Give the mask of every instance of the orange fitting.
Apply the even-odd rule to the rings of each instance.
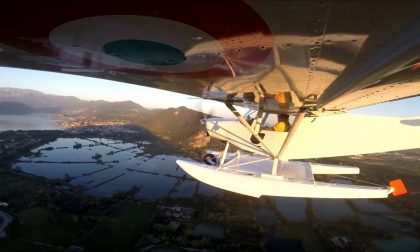
[[[392,192],[393,196],[397,196],[402,195],[407,193],[407,190],[401,179],[397,179],[389,182],[390,186],[393,190]]]
[[[282,92],[278,93],[275,97],[275,100],[280,104],[286,104],[287,102],[286,96],[284,92]]]

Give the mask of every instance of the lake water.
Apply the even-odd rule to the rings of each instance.
[[[290,221],[296,221],[298,222],[307,220],[306,213],[307,198],[295,198],[279,197],[275,199],[275,203],[277,208],[280,212],[282,216],[286,219]]]
[[[383,203],[368,199],[354,199],[356,200],[351,200],[351,201],[353,204],[359,211],[373,213],[383,213],[385,214],[394,212],[391,209],[384,204]]]
[[[408,236],[404,236],[395,239],[389,240],[381,239],[377,239],[373,240],[373,242],[380,250],[385,252],[398,251],[420,251],[420,239],[413,237]]]
[[[357,217],[364,225],[372,227],[377,229],[380,230],[388,232],[394,232],[399,231],[402,227],[401,225],[396,222],[392,221],[380,216],[362,214],[358,214]]]
[[[144,145],[140,145],[102,138],[89,138],[85,139],[75,138],[60,138],[55,141],[32,150],[32,155],[21,157],[12,168],[22,170],[22,171],[51,179],[68,179],[70,184],[80,186],[85,189],[87,194],[97,197],[111,197],[116,193],[129,191],[134,185],[141,190],[134,196],[139,199],[154,200],[164,197],[181,198],[191,198],[196,193],[211,196],[220,195],[220,190],[209,189],[204,186],[199,186],[199,182],[189,176],[175,164],[177,159],[189,159],[172,155],[160,155],[152,156],[144,151]],[[78,149],[74,148],[76,143],[80,143],[82,147]],[[99,153],[100,159],[93,159]]]
[[[274,211],[268,209],[260,208],[255,210],[254,211],[254,218],[257,224],[260,225],[278,224],[278,219]]]
[[[13,130],[45,130],[64,129],[56,123],[60,120],[58,120],[52,117],[52,114],[29,114],[27,115],[0,115],[0,131]]]
[[[312,206],[315,214],[320,220],[327,221],[338,221],[346,217],[349,217],[353,215],[353,211],[344,199],[312,199]]]

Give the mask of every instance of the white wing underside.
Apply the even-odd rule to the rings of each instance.
[[[420,138],[420,118],[400,118],[358,115],[343,113],[343,114],[318,117],[317,118],[309,117],[304,118],[283,155],[284,160],[305,159],[354,155],[402,150],[407,149],[420,148],[420,141],[415,140]],[[210,136],[227,141],[241,149],[262,155],[267,155],[261,144],[257,145],[250,142],[251,134],[245,127],[236,120],[232,120],[212,118],[207,120],[206,127]],[[262,130],[265,135],[262,142],[268,147],[271,153],[278,153],[288,133],[272,131]]]

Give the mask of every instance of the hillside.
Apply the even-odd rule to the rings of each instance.
[[[66,117],[71,117],[78,120],[89,121],[126,121],[130,124],[141,126],[147,129],[157,136],[171,142],[182,143],[190,142],[199,135],[204,137],[208,137],[202,132],[206,132],[204,126],[200,124],[200,120],[203,118],[203,114],[185,107],[162,109],[147,109],[131,101],[126,101],[122,102],[106,102],[91,104],[83,108],[73,110],[66,113]]]
[[[143,126],[158,135],[163,136],[169,140],[181,141],[194,136],[200,131],[204,130],[204,126],[200,124],[200,119],[203,119],[203,114],[199,112],[189,109],[185,107],[181,107],[177,108],[171,108],[163,110],[156,111],[145,116],[142,126]]]
[[[102,101],[90,101],[83,104],[75,106],[64,110],[63,114],[70,117],[88,120],[126,120],[132,122],[136,121],[137,116],[141,118],[145,115],[150,113],[152,111],[145,108],[138,104],[131,101],[112,102]]]
[[[95,101],[87,101],[69,96],[49,95],[35,90],[11,88],[0,88],[0,103],[5,104],[0,106],[0,114],[26,114],[38,112],[55,113],[60,117],[66,120],[83,121],[88,122],[121,121],[127,124],[137,125],[145,128],[161,138],[171,142],[190,145],[196,148],[200,148],[209,142],[209,137],[206,135],[204,126],[200,124],[200,120],[204,117],[202,113],[184,107],[164,109],[148,109],[138,104],[131,101],[111,102],[101,100]]]

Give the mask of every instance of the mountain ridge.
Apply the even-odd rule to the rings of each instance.
[[[156,135],[166,140],[181,143],[188,143],[194,140],[197,144],[203,138],[207,138],[204,126],[199,123],[200,119],[204,118],[204,114],[183,106],[177,108],[157,109],[148,109],[130,100],[124,101],[110,102],[102,100],[90,101],[82,100],[76,97],[45,94],[39,91],[30,89],[4,88],[0,88],[0,103],[19,103],[20,111],[15,112],[19,114],[42,112],[51,112],[64,119],[72,118],[72,120],[88,122],[103,121],[123,121],[129,124],[137,125],[147,129]],[[204,139],[203,144],[209,141]],[[5,106],[3,110],[7,110]]]
[[[36,90],[28,89],[22,89],[6,87],[2,87],[0,90],[0,101],[4,101],[19,102],[24,104],[35,109],[50,108],[54,108],[61,111],[65,109],[71,108],[78,105],[80,105],[85,102],[76,97],[72,96],[65,96],[46,94],[42,92]]]

